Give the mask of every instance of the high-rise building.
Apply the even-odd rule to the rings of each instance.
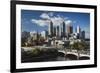
[[[36,35],[36,31],[32,31],[31,33],[30,31],[30,36],[33,37],[34,35],[35,33]]]
[[[68,24],[67,27],[67,33],[69,34],[73,33],[73,26],[70,24]]]
[[[81,33],[81,29],[80,26],[77,26],[76,32],[79,33]]]
[[[48,28],[48,32],[49,36],[51,36],[52,38],[53,34],[53,22],[51,20]]]
[[[63,27],[61,23],[60,27],[61,27],[60,32],[61,38],[63,35]]]
[[[64,22],[60,25],[61,29],[60,27],[61,31],[60,29],[61,37],[65,37],[65,33],[66,35],[65,30],[65,22]]]
[[[59,28],[59,37],[61,37],[62,33],[61,35],[62,31],[62,28],[60,23]]]
[[[81,39],[81,30],[80,26],[77,26],[76,31],[77,35],[78,33],[78,38]]]
[[[36,39],[39,40],[40,33],[39,35],[38,30],[36,34]]]
[[[45,34],[46,40],[48,37],[48,32],[49,31],[45,30]]]
[[[59,37],[60,35],[59,34],[60,30],[59,32],[59,26],[57,26],[56,29],[56,36]]]
[[[53,27],[53,36],[56,36],[56,27]]]
[[[63,24],[63,37],[65,37],[65,22],[63,22],[62,26]]]
[[[81,34],[81,39],[85,39],[85,31],[82,31]]]

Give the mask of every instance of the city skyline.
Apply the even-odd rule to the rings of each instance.
[[[55,12],[51,11],[41,11],[27,10],[21,10],[21,19],[22,31],[34,32],[37,31],[35,32],[39,31],[37,32],[43,32],[44,30],[48,30],[48,25],[50,22],[51,21],[52,21],[54,26],[57,26],[64,22],[65,22],[66,26],[70,24],[73,26],[73,32],[75,32],[75,28],[76,30],[77,26],[81,26],[79,27],[86,32],[86,38],[89,38],[90,36],[90,14],[88,13],[83,13],[69,12],[59,12],[53,11]]]

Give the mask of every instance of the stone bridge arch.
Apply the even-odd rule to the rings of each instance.
[[[73,52],[69,52],[61,51],[60,49],[59,54],[60,56],[64,56],[69,59],[72,60],[79,60],[77,59],[82,60],[86,60],[90,59],[90,56],[85,54],[80,54],[80,56],[78,56],[78,53]]]

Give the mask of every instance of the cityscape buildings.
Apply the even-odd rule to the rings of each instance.
[[[77,41],[85,40],[85,31],[81,29],[79,25],[77,25],[75,33],[73,30],[73,25],[71,24],[65,24],[64,20],[62,23],[62,24],[55,26],[51,20],[50,23],[48,26],[48,30],[45,30],[40,33],[36,31],[37,32],[22,32],[22,37],[23,37],[27,38],[28,37],[27,41],[28,41],[28,43],[32,42],[32,40],[37,40],[39,41],[37,42],[42,41],[41,43],[43,43],[43,39],[45,43],[46,42],[48,43],[46,44],[53,45],[57,42],[59,44],[60,42],[60,45],[62,41],[62,44],[67,43],[65,42],[69,43],[67,42],[71,43]],[[30,33],[30,38],[29,36]],[[27,36],[25,36],[26,34]]]

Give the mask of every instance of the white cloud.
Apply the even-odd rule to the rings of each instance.
[[[48,25],[50,21],[48,20],[41,20],[33,19],[31,20],[33,24],[34,23],[35,23],[40,26],[44,26]]]
[[[53,18],[54,13],[52,12],[48,12],[50,13],[42,13],[40,16],[41,18],[46,19],[51,19],[52,16]]]
[[[50,19],[50,16],[46,13],[42,13],[40,16],[41,18],[46,19]]]
[[[66,17],[59,15],[54,16],[54,13],[52,12],[48,12],[50,13],[43,13],[40,15],[41,19],[37,20],[36,19],[32,19],[32,22],[35,23],[40,26],[45,26],[49,24],[50,22],[51,21],[52,21],[54,26],[56,26],[62,24],[64,20],[65,21],[66,19],[66,22],[64,23],[68,24],[73,22],[70,20],[68,20],[68,17]]]
[[[39,16],[42,18],[46,20],[49,20],[53,22],[54,26],[62,24],[62,23],[66,18],[67,20],[67,16],[65,19],[63,16],[59,15],[53,16],[55,14],[52,12],[48,12],[50,13],[43,13]]]

